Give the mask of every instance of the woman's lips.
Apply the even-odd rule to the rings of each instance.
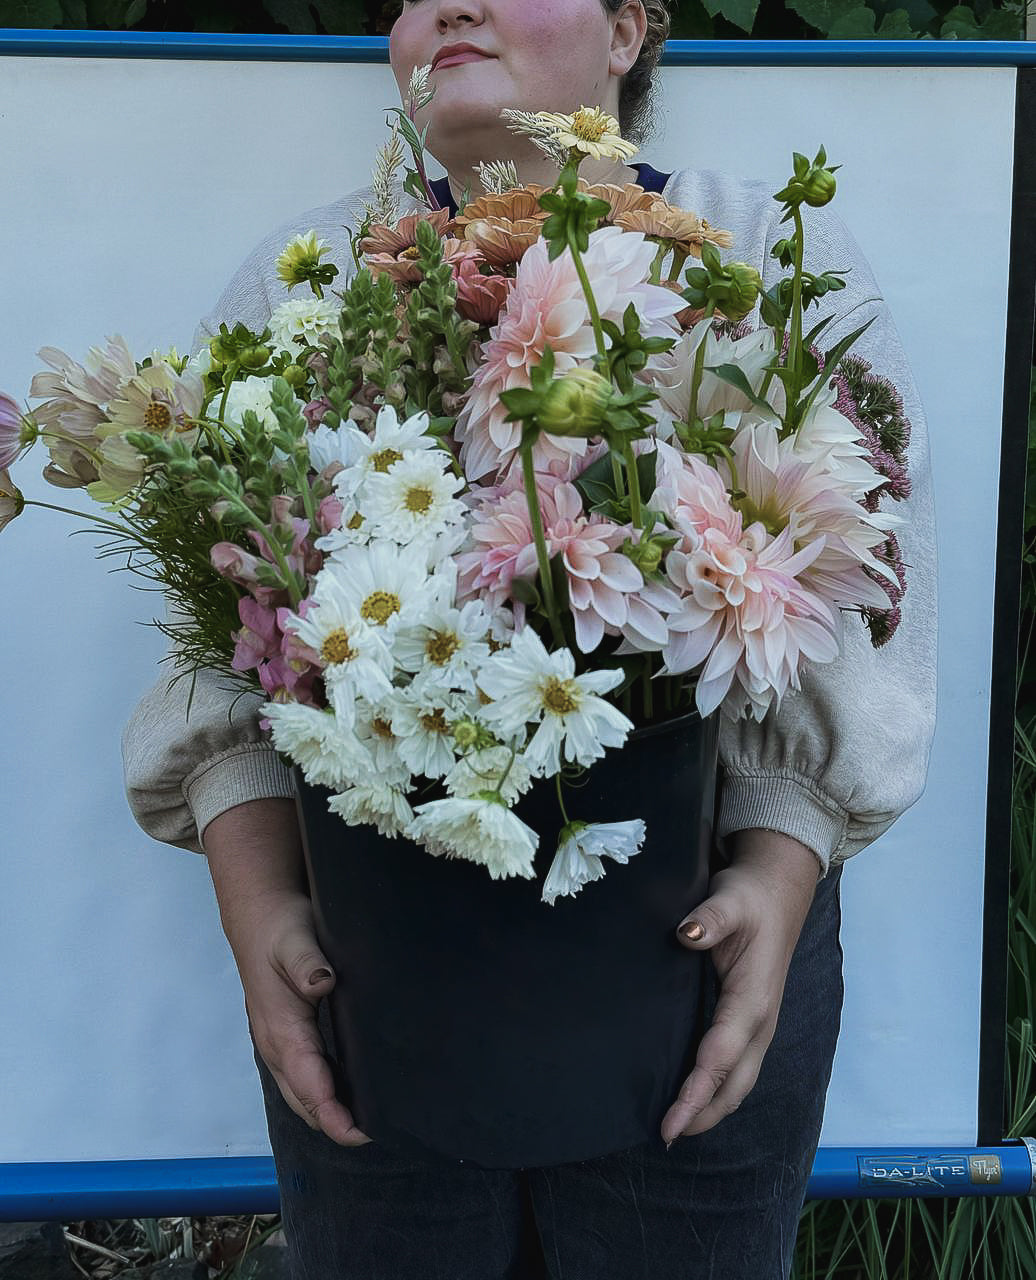
[[[434,71],[444,67],[477,60],[484,60],[493,56],[491,55],[486,55],[470,51],[465,51],[460,53],[442,58],[435,64]]]

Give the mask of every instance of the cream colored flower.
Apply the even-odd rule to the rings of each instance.
[[[276,260],[276,269],[279,278],[290,288],[309,279],[309,273],[320,267],[320,258],[326,253],[330,252],[330,244],[326,240],[317,238],[315,231],[311,230],[307,235],[298,235],[287,244]]]
[[[554,143],[559,147],[578,151],[594,159],[626,160],[639,152],[637,146],[621,137],[618,121],[598,107],[581,106],[573,115],[547,112],[535,112],[535,118],[545,129],[551,132]]]

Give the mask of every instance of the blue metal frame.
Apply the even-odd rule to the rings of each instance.
[[[269,1156],[163,1160],[0,1164],[0,1221],[73,1220],[94,1217],[142,1217],[275,1212],[280,1206],[273,1162]],[[975,1148],[821,1148],[817,1153],[807,1191],[808,1199],[985,1195],[1030,1195],[1036,1193],[1036,1140],[1024,1139]],[[63,57],[140,57],[169,59],[387,62],[388,44],[386,37],[208,34],[168,32],[74,31],[0,28],[0,55]],[[674,66],[998,66],[1018,68],[1036,66],[1036,43],[996,41],[835,41],[677,40],[668,42],[662,63]]]
[[[112,31],[82,31],[0,28],[0,54],[34,56],[149,57],[230,60],[324,61],[385,62],[388,57],[388,37]],[[799,40],[672,40],[666,44],[663,65],[759,66],[854,65],[893,66],[1036,66],[1036,42],[1015,41]]]
[[[120,1218],[278,1212],[279,1200],[273,1161],[268,1157],[229,1157],[204,1159],[20,1164],[0,1165],[0,1221],[67,1221],[103,1217]],[[1030,1149],[1023,1141],[983,1148],[822,1148],[817,1154],[807,1191],[807,1199],[1021,1195],[1033,1194],[1035,1173]]]

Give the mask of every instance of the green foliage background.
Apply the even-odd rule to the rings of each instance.
[[[681,0],[673,6],[673,38],[876,39],[1019,39],[1025,36],[1025,6],[1022,0],[973,0],[970,5],[931,0],[772,0]],[[296,34],[363,35],[386,34],[400,5],[396,0],[221,0],[0,0],[0,26],[16,28]]]

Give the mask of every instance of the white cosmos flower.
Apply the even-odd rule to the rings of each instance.
[[[338,789],[371,776],[374,770],[374,762],[366,748],[349,727],[339,722],[333,712],[293,702],[269,702],[261,710],[261,715],[269,720],[274,744],[277,750],[286,754],[299,765],[308,783]]]
[[[622,746],[633,722],[598,695],[613,689],[623,678],[621,669],[591,671],[576,677],[574,655],[566,648],[548,653],[536,632],[528,626],[514,636],[509,647],[491,656],[477,674],[477,685],[492,701],[479,712],[482,719],[506,738],[514,737],[527,723],[539,724],[523,755],[534,775],[552,776],[559,771],[561,758],[586,766],[603,755],[607,747]]]
[[[384,704],[391,713],[391,728],[396,737],[399,756],[412,772],[431,778],[440,778],[453,767],[457,754],[457,746],[452,731],[453,722],[466,715],[469,705],[463,696],[428,681],[415,680],[408,687],[394,691],[392,698]]]
[[[467,509],[454,495],[466,482],[449,469],[449,456],[440,450],[411,453],[392,464],[387,470],[370,472],[356,497],[373,536],[391,539],[404,545],[421,540],[430,541],[464,519]]]
[[[337,428],[322,424],[306,433],[304,438],[308,448],[312,467],[319,473],[334,462],[349,470],[356,467],[363,457],[362,443],[368,439],[353,423],[343,423]],[[336,490],[338,487],[337,481],[341,472],[336,477]]]
[[[616,823],[585,824],[578,822],[569,823],[562,831],[558,850],[543,884],[542,901],[552,905],[559,895],[575,896],[585,883],[602,878],[605,872],[601,857],[607,856],[623,865],[641,849],[645,836],[645,824],[640,818]]]
[[[531,775],[520,755],[514,753],[510,747],[499,745],[473,751],[462,757],[445,776],[444,782],[451,795],[470,799],[483,790],[498,790],[506,804],[512,804],[522,794],[528,790],[532,780]]]
[[[395,661],[403,670],[416,673],[426,671],[443,687],[457,687],[475,693],[474,669],[482,665],[489,656],[490,650],[487,637],[491,621],[481,600],[470,600],[460,609],[444,603],[433,607],[412,625],[398,628],[393,641],[392,650]]]
[[[313,595],[318,598],[324,578],[332,579],[341,598],[348,600],[364,622],[383,633],[387,644],[398,627],[412,623],[443,598],[452,599],[452,582],[449,576],[429,575],[426,568],[426,558],[423,552],[410,553],[392,542],[373,541],[365,545],[346,545],[336,551],[326,560]]]
[[[406,834],[436,856],[461,857],[487,867],[493,880],[516,875],[532,879],[534,858],[538,841],[538,834],[514,814],[499,800],[483,796],[432,801],[416,807],[414,819]]]
[[[353,826],[367,824],[375,826],[381,835],[391,838],[405,832],[413,819],[413,811],[403,791],[379,781],[356,786],[330,798],[328,804],[329,810],[343,818],[346,823]]]
[[[311,605],[305,617],[290,613],[283,625],[317,653],[323,666],[323,676],[330,695],[333,686],[346,685],[356,697],[361,691],[368,695],[391,688],[392,655],[378,629],[368,624],[360,617],[353,598],[343,591],[333,572],[326,565],[317,577]],[[336,713],[348,724],[353,724],[347,699],[340,704],[332,697]]]
[[[317,345],[319,336],[323,333],[339,334],[340,303],[332,299],[317,299],[314,295],[286,301],[275,308],[267,323],[271,333],[270,341],[276,351],[284,350],[296,355],[301,347],[294,340],[300,336],[307,345]]]
[[[379,409],[373,434],[369,436],[364,435],[364,442],[361,446],[363,468],[365,472],[384,473],[393,465],[414,452],[437,449],[438,445],[434,438],[426,434],[429,419],[427,412],[422,411],[400,423],[394,406],[385,405]]]
[[[361,697],[354,701],[355,733],[372,758],[375,773],[380,781],[388,785],[407,791],[412,781],[411,772],[400,757],[398,739],[392,730],[392,694],[388,698],[373,702]]]

